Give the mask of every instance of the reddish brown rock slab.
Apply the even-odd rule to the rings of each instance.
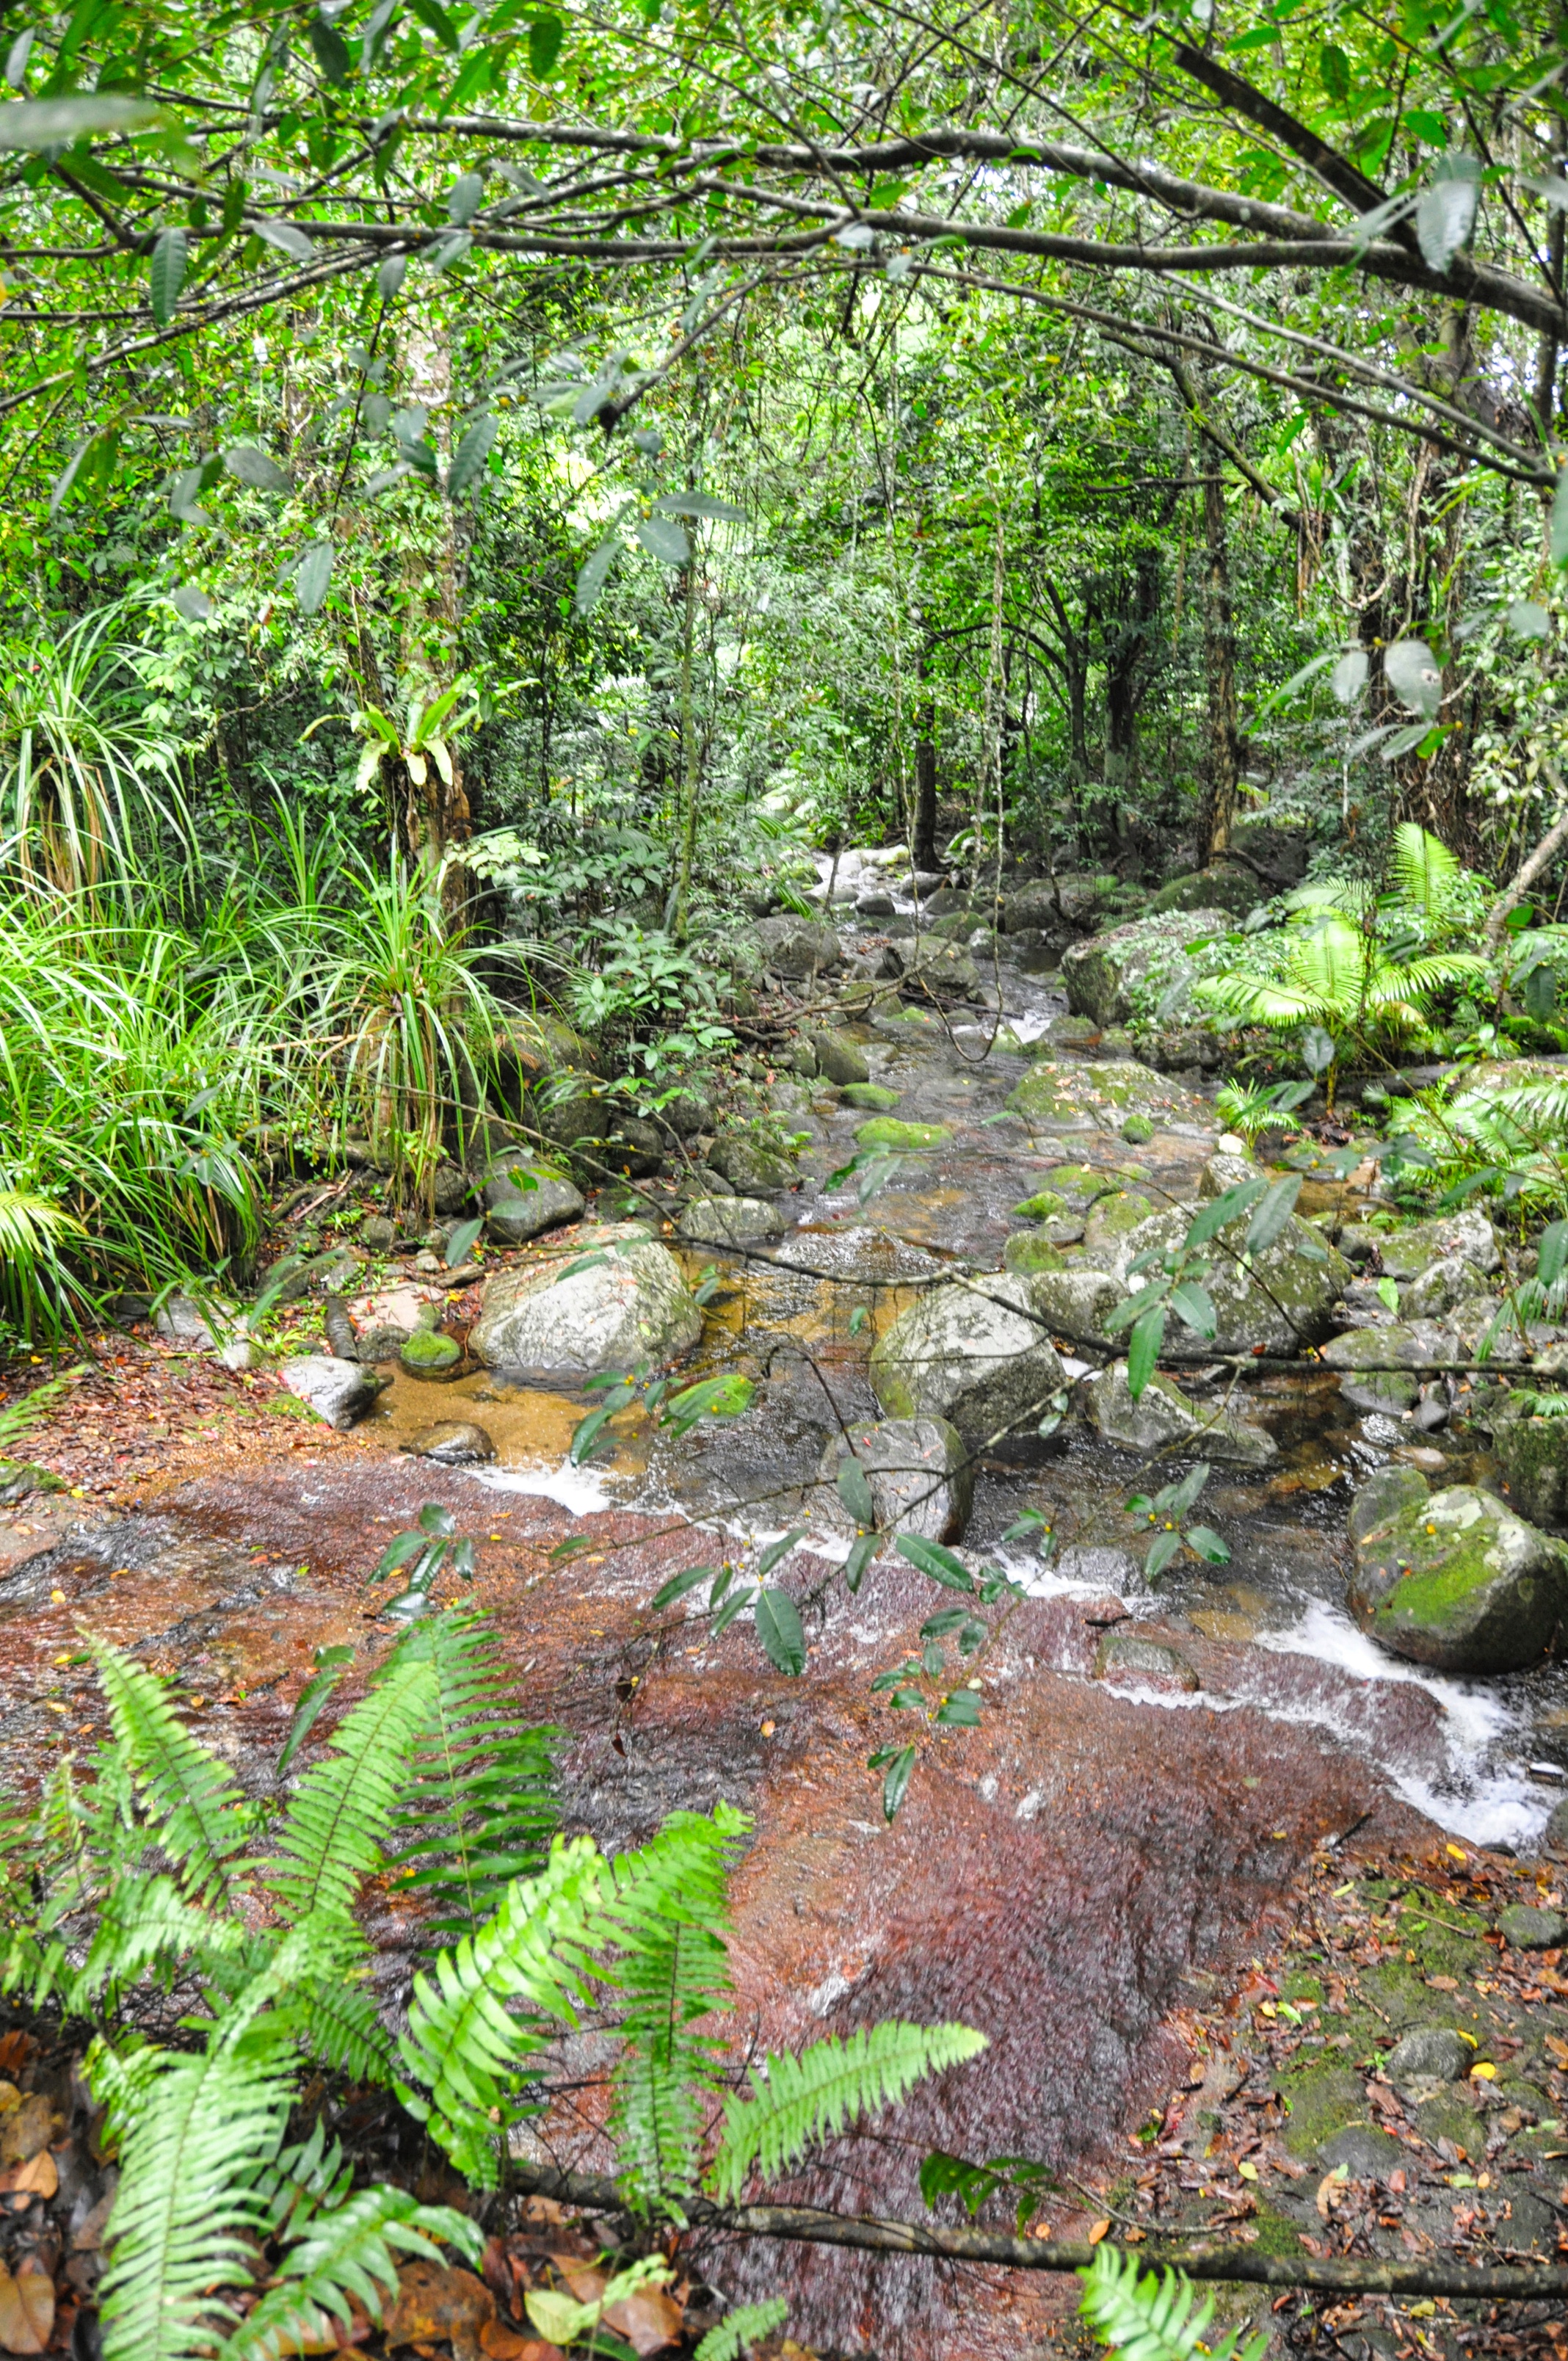
[[[302,1467],[295,1458],[214,1467],[134,1516],[19,1566],[0,1583],[0,1730],[48,1754],[93,1720],[95,1699],[72,1688],[65,1725],[48,1710],[78,1619],[181,1676],[207,1700],[201,1719],[245,1776],[264,1777],[317,1645],[353,1636],[367,1670],[387,1644],[367,1580],[389,1535],[438,1499],[478,1544],[475,1602],[492,1610],[532,1712],[565,1727],[567,1820],[615,1848],[645,1838],[670,1809],[734,1802],[755,1824],[735,1885],[736,2030],[756,2048],[800,2044],[887,2016],[972,2023],[992,2046],[796,2185],[799,2196],[918,2217],[917,2168],[928,2147],[1028,2155],[1068,2172],[1089,2170],[1186,2062],[1171,2020],[1190,1970],[1224,1971],[1313,1847],[1372,1814],[1369,1831],[1397,1841],[1422,1826],[1329,1738],[1209,1695],[1156,1705],[1087,1679],[1105,1601],[1029,1601],[985,1666],[980,1729],[930,1735],[902,1813],[888,1829],[866,1755],[906,1726],[870,1694],[870,1676],[906,1649],[933,1594],[903,1562],[873,1569],[856,1600],[830,1586],[825,1617],[806,1617],[812,1654],[799,1682],[774,1673],[740,1626],[713,1646],[682,1612],[653,1620],[646,1601],[673,1568],[719,1554],[714,1535],[617,1510],[575,1521],[551,1500],[488,1488],[460,1472],[354,1455]],[[761,2247],[710,2258],[726,2289],[755,2294],[788,2288],[801,2340],[898,2361],[1015,2356],[1070,2302],[1071,2290],[1007,2275],[811,2249]],[[1247,1651],[1195,1651],[1191,1635],[1171,1633],[1212,1683],[1238,1684]],[[384,1984],[391,1996],[404,1971],[389,1921]],[[555,1565],[549,1551],[569,1531],[593,1546]],[[820,1565],[800,1559],[785,1574],[799,1591]]]

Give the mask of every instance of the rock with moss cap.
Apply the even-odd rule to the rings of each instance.
[[[1492,1427],[1493,1447],[1511,1504],[1517,1511],[1537,1522],[1555,1526],[1568,1525],[1568,1416],[1523,1415],[1525,1401],[1514,1395]]]
[[[1519,1518],[1492,1495],[1464,1485],[1420,1498],[1409,1495],[1376,1521],[1363,1524],[1354,1537],[1355,1561],[1348,1603],[1363,1628],[1392,1653],[1436,1670],[1466,1675],[1519,1671],[1540,1661],[1568,1613],[1568,1549]]]
[[[857,1127],[855,1137],[861,1151],[912,1152],[933,1148],[945,1143],[952,1137],[949,1127],[935,1122],[901,1120],[888,1115],[877,1115]]]
[[[1083,1237],[1085,1257],[1093,1267],[1108,1268],[1115,1265],[1122,1242],[1158,1210],[1154,1202],[1135,1190],[1117,1190],[1098,1199],[1088,1216]]]
[[[1036,1060],[1006,1102],[1034,1129],[1047,1134],[1097,1130],[1119,1136],[1128,1115],[1134,1111],[1148,1116],[1157,1129],[1179,1125],[1194,1132],[1214,1128],[1213,1113],[1207,1104],[1132,1058],[1091,1062]]]
[[[769,1201],[740,1196],[696,1199],[685,1206],[679,1217],[678,1233],[682,1239],[693,1243],[740,1248],[770,1243],[784,1235],[785,1222],[776,1207]]]
[[[870,1374],[873,1392],[885,1413],[903,1418],[933,1415],[948,1419],[970,1446],[985,1443],[1018,1421],[1025,1427],[1037,1423],[1050,1397],[1065,1385],[1065,1375],[1036,1305],[1036,1281],[1025,1274],[1004,1273],[980,1278],[968,1284],[943,1284],[928,1290],[882,1335],[871,1355]]]
[[[826,1027],[817,1027],[807,1037],[816,1054],[817,1071],[826,1080],[841,1086],[866,1086],[870,1081],[870,1069],[862,1049],[843,1032]]]
[[[1489,1275],[1500,1267],[1501,1252],[1496,1231],[1486,1214],[1474,1207],[1378,1235],[1383,1271],[1399,1280],[1416,1281],[1439,1261],[1457,1257],[1481,1274]]]
[[[871,1082],[850,1082],[843,1087],[842,1095],[846,1104],[875,1113],[890,1113],[900,1104],[901,1093],[896,1090]]]
[[[750,1132],[736,1130],[719,1137],[711,1154],[710,1164],[740,1194],[754,1196],[775,1195],[792,1188],[798,1176],[791,1161],[778,1149]]]
[[[1200,1249],[1208,1271],[1202,1281],[1215,1312],[1214,1351],[1223,1354],[1262,1351],[1290,1356],[1319,1343],[1333,1325],[1333,1307],[1350,1279],[1350,1266],[1298,1216],[1289,1216],[1273,1244],[1259,1251],[1246,1252],[1249,1215],[1243,1213]],[[1112,1266],[1121,1277],[1145,1254],[1180,1252],[1192,1221],[1191,1212],[1179,1208],[1155,1214],[1123,1236]]]
[[[456,1376],[464,1358],[463,1350],[456,1338],[430,1327],[418,1327],[405,1338],[399,1354],[400,1366],[408,1376],[422,1379],[440,1381]]]
[[[1184,948],[1191,941],[1230,931],[1234,921],[1227,911],[1212,906],[1146,917],[1071,945],[1062,957],[1062,972],[1072,1010],[1087,1016],[1102,1027],[1124,1023],[1134,1015],[1135,995],[1157,982],[1163,995],[1191,982],[1198,971]]]
[[[1045,1174],[1042,1191],[1013,1208],[1017,1214],[1041,1220],[1063,1211],[1085,1215],[1097,1201],[1120,1186],[1116,1176],[1082,1164],[1069,1164],[1054,1168]]]

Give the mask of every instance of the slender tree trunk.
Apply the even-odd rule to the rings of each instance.
[[[928,628],[923,633],[917,663],[916,677],[921,691],[916,715],[915,793],[913,858],[915,870],[931,873],[937,869],[938,763],[935,701],[930,686],[935,652]]]
[[[682,843],[676,900],[675,934],[683,941],[686,933],[691,878],[696,849],[698,801],[698,762],[693,703],[693,668],[695,618],[698,561],[696,522],[686,524],[691,550],[685,571],[685,593],[680,691],[681,786],[682,797]]]
[[[1199,827],[1200,865],[1206,866],[1231,840],[1240,769],[1235,672],[1235,644],[1228,557],[1224,487],[1219,473],[1219,454],[1211,447],[1211,466],[1205,472],[1203,492],[1206,557],[1204,593],[1204,635],[1208,691],[1208,750],[1204,795]]]
[[[1551,451],[1554,416],[1556,379],[1560,349],[1557,338],[1549,332],[1542,332],[1538,350],[1534,405],[1545,447]],[[1564,216],[1561,208],[1552,207],[1547,236],[1547,266],[1552,286],[1560,296],[1563,289],[1564,249]]]

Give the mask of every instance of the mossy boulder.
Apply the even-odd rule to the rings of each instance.
[[[1417,1281],[1435,1264],[1456,1257],[1485,1276],[1500,1267],[1501,1252],[1496,1231],[1485,1213],[1475,1208],[1462,1208],[1445,1216],[1416,1223],[1391,1232],[1377,1234],[1383,1271],[1399,1280]]]
[[[855,1423],[828,1442],[818,1466],[818,1483],[833,1488],[817,1495],[817,1514],[840,1529],[856,1530],[837,1489],[840,1465],[850,1452],[865,1470],[880,1532],[909,1533],[949,1543],[961,1538],[972,1508],[973,1473],[969,1453],[958,1431],[943,1418],[927,1417]]]
[[[696,1199],[684,1208],[677,1226],[682,1239],[690,1243],[742,1248],[772,1243],[783,1235],[786,1224],[775,1205],[767,1200],[736,1196]]]
[[[61,1492],[67,1488],[62,1478],[40,1466],[10,1458],[0,1458],[0,1505],[12,1505],[35,1493],[46,1494]]]
[[[572,1182],[546,1168],[535,1167],[527,1157],[510,1157],[494,1160],[485,1176],[486,1234],[498,1244],[522,1245],[549,1229],[579,1218],[585,1211],[585,1198]]]
[[[929,999],[944,1005],[971,998],[979,990],[980,972],[973,957],[962,946],[928,934],[895,944],[904,990],[920,998]]]
[[[1082,1164],[1066,1164],[1048,1170],[1044,1177],[1045,1187],[1040,1193],[1013,1208],[1016,1213],[1038,1220],[1063,1210],[1085,1214],[1097,1200],[1119,1187],[1116,1176]],[[1047,1204],[1047,1194],[1054,1202]]]
[[[870,1081],[870,1070],[863,1050],[846,1035],[833,1028],[819,1026],[807,1037],[816,1054],[817,1072],[827,1080],[840,1086],[866,1086]]]
[[[905,1121],[886,1115],[874,1117],[857,1127],[856,1139],[861,1150],[872,1150],[913,1152],[936,1148],[949,1140],[952,1135],[948,1127],[933,1122]]]
[[[1568,1525],[1568,1417],[1514,1416],[1499,1417],[1492,1429],[1493,1447],[1511,1504],[1518,1512],[1539,1523],[1556,1526]]]
[[[1187,915],[1201,911],[1223,910],[1234,917],[1245,917],[1267,898],[1266,891],[1249,870],[1235,864],[1217,863],[1211,867],[1172,878],[1154,895],[1148,906],[1151,917],[1176,911]]]
[[[442,1332],[428,1328],[417,1328],[407,1336],[399,1353],[400,1367],[411,1377],[427,1380],[440,1380],[455,1376],[464,1358],[462,1347],[457,1339]]]
[[[1282,2074],[1278,2088],[1289,2109],[1281,2137],[1288,2152],[1299,2158],[1310,2158],[1339,2134],[1369,2121],[1369,2110],[1362,2078],[1349,2067],[1322,2063]]]
[[[1143,1455],[1157,1450],[1216,1462],[1260,1468],[1270,1465],[1277,1458],[1277,1445],[1262,1427],[1190,1400],[1173,1382],[1157,1374],[1151,1376],[1136,1401],[1131,1396],[1126,1362],[1121,1360],[1085,1385],[1092,1422],[1103,1439]]]
[[[1208,1104],[1136,1060],[1128,1059],[1091,1062],[1037,1060],[1009,1096],[1007,1104],[1035,1129],[1047,1133],[1099,1130],[1118,1134],[1130,1112],[1143,1113],[1157,1126],[1179,1122],[1190,1126],[1212,1126],[1215,1120]]]
[[[1113,1274],[1079,1265],[1054,1271],[1036,1272],[1034,1280],[1034,1300],[1053,1337],[1062,1337],[1073,1344],[1091,1344],[1104,1336],[1104,1323],[1114,1307],[1124,1300],[1127,1290]]]
[[[1087,1260],[1097,1268],[1111,1268],[1115,1261],[1122,1241],[1158,1210],[1152,1201],[1135,1190],[1117,1190],[1100,1198],[1090,1212],[1084,1229],[1084,1248]]]
[[[883,1085],[867,1082],[859,1082],[843,1085],[842,1095],[845,1103],[854,1107],[880,1113],[888,1113],[899,1106],[901,1093]]]
[[[1162,996],[1191,981],[1198,972],[1184,950],[1189,942],[1229,931],[1234,920],[1226,908],[1212,906],[1144,917],[1070,946],[1062,957],[1062,972],[1071,1010],[1089,1016],[1100,1027],[1126,1023],[1135,1013],[1135,995],[1146,986],[1159,985]]]
[[[1038,1422],[1048,1399],[1067,1382],[1060,1362],[1036,1308],[1036,1280],[1024,1274],[1005,1273],[930,1289],[886,1331],[872,1352],[869,1378],[882,1411],[895,1418],[935,1416],[950,1421],[970,1446],[988,1442],[1017,1420],[1026,1427]]]
[[[1011,1272],[1058,1272],[1068,1268],[1065,1257],[1044,1227],[1010,1235],[1004,1244],[1003,1258],[1003,1268]]]
[[[1348,1264],[1299,1217],[1289,1216],[1275,1243],[1244,1260],[1249,1216],[1245,1212],[1224,1226],[1202,1251],[1208,1272],[1202,1282],[1215,1309],[1216,1329],[1212,1343],[1217,1353],[1249,1353],[1257,1349],[1288,1356],[1319,1343],[1333,1325],[1333,1307],[1352,1277]],[[1115,1267],[1121,1276],[1145,1253],[1180,1250],[1193,1216],[1184,1208],[1156,1213],[1123,1237]]]
[[[798,1176],[792,1162],[779,1148],[751,1132],[735,1130],[718,1138],[709,1158],[710,1166],[740,1194],[764,1197],[792,1189]]]
[[[1568,1547],[1534,1529],[1489,1493],[1462,1485],[1409,1501],[1358,1532],[1349,1603],[1362,1627],[1393,1653],[1438,1671],[1464,1675],[1486,1675],[1524,1669],[1539,1661],[1568,1613]]]

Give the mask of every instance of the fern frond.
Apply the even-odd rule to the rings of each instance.
[[[324,1976],[296,1991],[274,2011],[275,2017],[316,2061],[359,2082],[389,2087],[396,2075],[398,2058],[395,2045],[383,2026],[375,1998],[363,1985]]]
[[[400,1866],[402,1893],[421,1897],[430,1909],[423,1929],[431,1945],[473,1932],[498,1906],[507,1883],[541,1869],[558,1819],[554,1793],[554,1753],[562,1741],[558,1731],[529,1726],[506,1671],[488,1617],[449,1612],[422,1620],[399,1643],[399,1653],[429,1660],[436,1686],[429,1732],[405,1775],[386,1850]]]
[[[719,2147],[708,2177],[709,2187],[724,2202],[736,2200],[753,2169],[770,2181],[819,2142],[842,2131],[848,2124],[901,2100],[921,2079],[972,2058],[988,2046],[985,2036],[963,2025],[948,2024],[927,2027],[892,2020],[855,2031],[846,2042],[832,2037],[796,2056],[768,2056],[765,2079],[752,2068],[751,2095],[736,2094],[727,2103]]]
[[[266,1863],[265,1881],[285,1912],[296,1922],[320,1911],[347,1918],[360,1883],[379,1867],[409,1761],[425,1739],[433,1706],[436,1676],[429,1660],[395,1654],[366,1696],[344,1719],[333,1734],[331,1752],[304,1773],[279,1830],[277,1855]]]
[[[79,2013],[109,1985],[125,1986],[133,1983],[149,1968],[173,1969],[192,1954],[208,1966],[221,1954],[231,1958],[242,1950],[247,1941],[246,1928],[237,1916],[219,1917],[187,1900],[167,1875],[148,1877],[127,1872],[122,1875],[104,1900],[83,1964],[62,1995],[68,2013]]]
[[[1414,822],[1402,822],[1394,830],[1393,867],[1399,889],[1407,900],[1431,911],[1462,876],[1462,863],[1441,840]]]
[[[127,1754],[130,1773],[142,1801],[156,1818],[159,1849],[182,1868],[187,1892],[199,1898],[231,1888],[230,1861],[247,1839],[255,1810],[219,1759],[199,1742],[180,1719],[169,1687],[155,1675],[89,1632],[85,1641],[96,1663],[114,1732]]]
[[[1201,2353],[1212,2361],[1263,2361],[1270,2338],[1263,2332],[1239,2347],[1240,2329],[1231,2332],[1221,2345],[1211,2348],[1201,2341],[1215,2309],[1212,2296],[1201,2297],[1183,2273],[1171,2269],[1140,2278],[1136,2261],[1102,2244],[1089,2269],[1080,2274],[1084,2284],[1079,2310],[1101,2343],[1114,2348],[1119,2361],[1194,2361]]]
[[[485,2242],[472,2223],[451,2208],[422,2205],[408,2192],[381,2185],[359,2190],[337,2206],[317,2212],[285,2253],[280,2267],[280,2283],[270,2288],[219,2349],[218,2361],[279,2361],[279,2356],[323,2345],[330,2333],[328,2314],[347,2327],[352,2319],[351,2298],[378,2322],[386,2297],[398,2294],[398,2267],[393,2248],[439,2262],[438,2238],[457,2246],[471,2263],[479,2260]]]
[[[698,2150],[708,2104],[718,2085],[719,2035],[704,2029],[717,2009],[729,2007],[731,1985],[727,1949],[729,1877],[745,1819],[721,1804],[711,1817],[684,1812],[669,1816],[654,1840],[634,1856],[611,1863],[613,1892],[605,1915],[615,1929],[617,1956],[599,1969],[621,2004],[618,2029],[626,2046],[615,2073],[609,2129],[616,2145],[618,2177],[629,2202],[638,2212],[690,2193],[696,2183]]]
[[[739,2361],[747,2349],[774,2334],[786,2322],[789,2308],[787,2300],[776,2297],[756,2304],[740,2305],[706,2333],[696,2348],[692,2361]]]
[[[89,2060],[94,2089],[107,2083],[113,2127],[120,2143],[121,2179],[107,2228],[108,2263],[102,2284],[100,2321],[105,2361],[188,2361],[211,2351],[219,2325],[235,2315],[222,2290],[250,2285],[256,2260],[253,2240],[264,2223],[254,2180],[280,2147],[291,2095],[284,2058],[275,2044],[244,2043],[195,2055],[152,2051],[114,2064],[114,2071],[102,2073],[106,2053],[95,2049]]]

